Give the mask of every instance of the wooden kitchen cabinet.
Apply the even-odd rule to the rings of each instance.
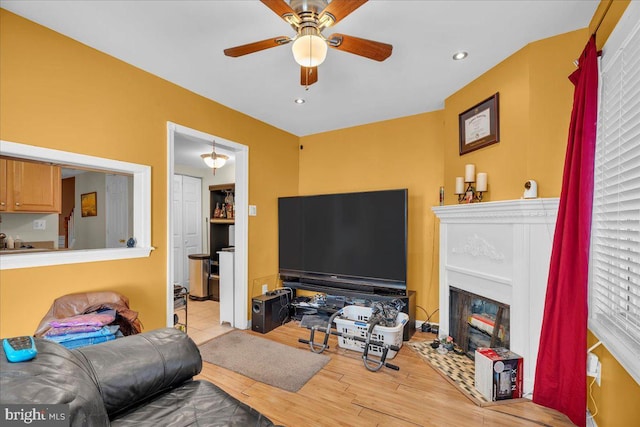
[[[38,212],[61,213],[61,167],[47,164],[4,159],[0,159],[0,210],[7,212]]]

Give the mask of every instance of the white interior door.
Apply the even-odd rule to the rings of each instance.
[[[182,176],[182,222],[184,254],[182,258],[183,264],[183,282],[187,283],[189,278],[188,263],[188,256],[192,254],[198,254],[202,252],[202,179],[186,176]]]
[[[173,210],[173,239],[174,283],[189,288],[189,272],[188,255],[202,253],[202,214],[201,210],[202,200],[202,179],[181,175],[173,175],[173,194],[172,198]]]
[[[128,185],[128,177],[120,175],[106,174],[105,219],[106,223],[106,247],[110,248],[125,247],[129,237],[129,208]]]
[[[182,259],[186,258],[183,250],[182,223],[182,175],[174,175],[173,180],[172,208],[173,216],[172,214],[173,245],[172,249],[173,255],[173,284],[187,286],[188,284],[184,274],[188,275],[188,270],[185,272],[185,264]]]

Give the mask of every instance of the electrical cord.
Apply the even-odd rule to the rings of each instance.
[[[591,419],[594,419],[598,412],[598,408],[592,393],[592,387],[597,377],[594,376],[593,380],[590,382],[589,389],[589,396],[594,406],[595,410],[596,411],[587,418]]]
[[[278,290],[285,290],[285,293],[279,293],[280,305],[280,309],[278,315],[278,319],[281,319],[281,325],[283,325],[291,319],[289,314],[291,303],[293,299],[293,289],[289,287],[274,288],[274,292]]]
[[[422,307],[418,305],[416,305],[416,308],[418,308],[422,310],[427,316],[427,318],[425,322],[429,322],[431,318],[435,313],[439,311],[439,308],[437,308],[430,314]]]
[[[439,311],[439,308],[435,309],[430,315],[422,306],[416,305],[416,307],[421,309],[427,316],[427,318],[422,324],[421,328],[422,332],[431,332],[431,324],[429,323],[431,318],[435,313]]]
[[[589,386],[589,397],[593,403],[593,404],[595,408],[595,412],[588,417],[590,419],[594,419],[598,412],[598,408],[592,393],[592,387],[597,378],[597,374],[590,383]],[[598,341],[587,350],[587,354],[591,353],[594,349],[603,344],[602,343],[601,341]]]
[[[435,261],[436,253],[435,254],[436,244],[437,222],[434,214],[433,217],[432,244],[432,251],[429,283],[427,291],[427,296],[431,295],[431,291],[434,283],[434,274],[435,270],[434,267],[436,263]],[[420,309],[427,315],[427,319],[423,322],[422,331],[425,332],[431,332],[431,326],[429,323],[431,317],[440,310],[437,308],[430,314],[422,307],[418,305],[415,306]]]

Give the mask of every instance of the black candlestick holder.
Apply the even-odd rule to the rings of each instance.
[[[458,200],[459,204],[468,203],[481,202],[483,197],[483,192],[479,191],[476,191],[475,187],[473,187],[473,180],[472,182],[468,182],[468,186],[464,193],[458,194]]]

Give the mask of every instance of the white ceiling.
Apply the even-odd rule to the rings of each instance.
[[[174,135],[174,164],[201,169],[208,169],[200,155],[212,152],[212,141],[207,141],[176,132]],[[235,163],[235,155],[233,151],[219,145],[227,142],[218,140],[216,144],[215,150],[217,154],[227,155],[229,158],[225,165],[231,165]]]
[[[323,31],[326,36],[336,32],[393,44],[393,53],[385,62],[378,62],[332,49],[318,71],[319,81],[306,91],[299,83],[299,66],[294,62],[289,44],[237,58],[225,57],[223,49],[278,36],[294,36],[292,28],[259,1],[193,1],[111,0],[45,1],[1,0],[0,6],[215,101],[296,135],[300,136],[441,109],[444,105],[444,99],[530,42],[588,26],[598,4],[598,0],[399,1],[371,0],[333,27]],[[453,61],[451,57],[458,50],[469,51],[469,57],[463,61]],[[296,105],[293,100],[300,97],[307,99],[304,105]]]

